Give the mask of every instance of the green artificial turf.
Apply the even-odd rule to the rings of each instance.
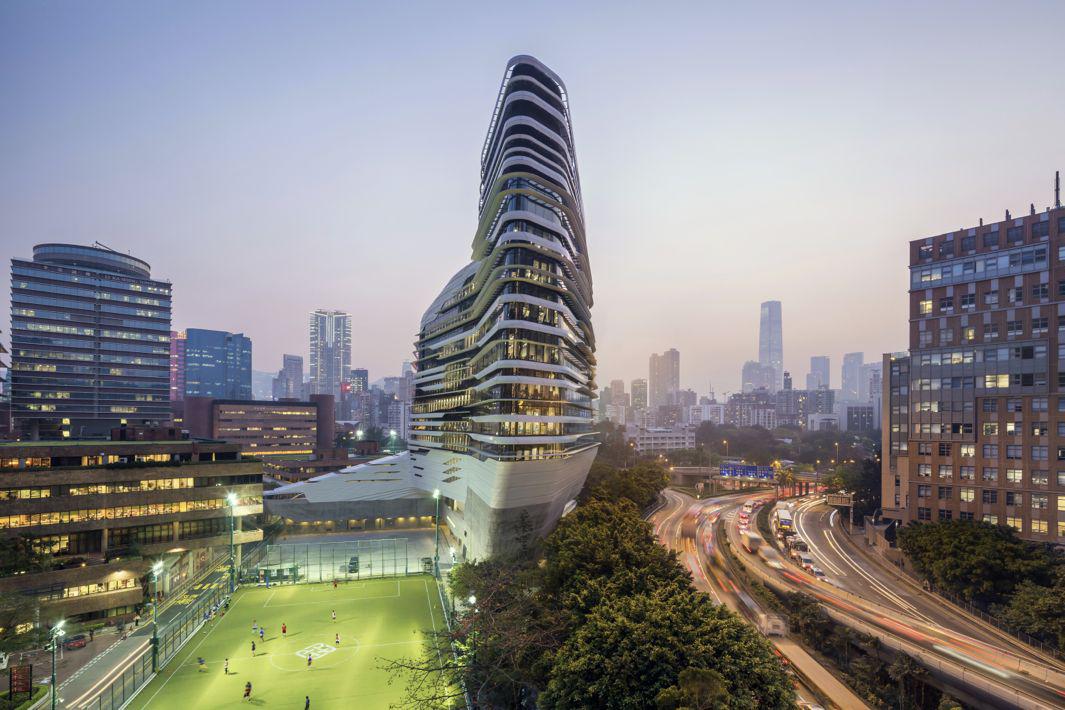
[[[129,707],[156,710],[202,710],[210,708],[234,708],[250,705],[303,710],[305,695],[310,697],[312,708],[383,708],[402,704],[405,689],[402,677],[389,686],[389,674],[380,667],[389,659],[420,656],[426,651],[425,631],[443,628],[444,622],[435,580],[429,576],[420,576],[341,582],[336,590],[328,583],[238,589],[226,614],[207,623],[147,687],[141,690]],[[252,631],[253,622],[265,627],[265,641]],[[242,699],[245,683],[252,682],[251,702]],[[307,652],[317,656],[308,669]],[[230,674],[224,674],[224,661],[228,656]],[[281,624],[287,624],[287,636],[282,639]],[[200,657],[206,660],[205,671],[197,664]],[[257,646],[254,657],[251,650],[253,638]],[[339,647],[334,641],[337,633],[341,634]]]

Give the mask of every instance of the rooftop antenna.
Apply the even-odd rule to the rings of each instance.
[[[1011,219],[1010,211],[1007,209],[1005,213],[1005,220],[1007,220],[1007,221]]]
[[[98,241],[94,241],[94,245],[101,248],[114,253],[119,253],[118,251],[102,243]]]
[[[1034,203],[1030,203],[1030,214],[1034,216],[1035,214],[1035,212]]]
[[[1060,198],[1060,171],[1055,171],[1055,208],[1059,208],[1062,206]]]

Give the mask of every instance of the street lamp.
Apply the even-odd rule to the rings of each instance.
[[[435,521],[435,534],[434,557],[434,569],[436,577],[439,579],[439,547],[440,525],[440,489],[434,489],[432,496],[435,501],[436,510]]]
[[[362,441],[364,436],[364,431],[361,429],[357,429],[356,432],[356,437],[358,441]]]
[[[235,545],[234,541],[235,509],[238,499],[236,493],[230,492],[227,496],[227,500],[229,504],[230,516],[229,514],[230,524],[230,546],[229,583],[229,591],[232,595],[235,591]]]
[[[725,458],[727,459],[729,456],[729,443],[727,439],[721,441],[724,444],[725,448]]]
[[[64,634],[63,628],[64,622],[61,620],[51,629],[50,634],[51,658],[52,663],[51,678],[51,709],[55,710],[57,705],[56,668],[56,649],[58,641]]]
[[[158,580],[164,565],[161,560],[153,564],[151,568],[152,594],[152,622],[153,626],[152,641],[152,663],[153,673],[158,671],[158,622],[157,617],[158,595]]]

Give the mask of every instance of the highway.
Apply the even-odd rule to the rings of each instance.
[[[796,502],[796,528],[806,533],[817,561],[827,576],[822,580],[788,561],[782,570],[771,568],[760,556],[749,554],[743,549],[735,519],[735,506],[723,514],[724,531],[729,537],[733,550],[750,572],[772,587],[783,592],[801,591],[820,601],[832,618],[859,631],[876,636],[886,646],[903,651],[914,657],[939,677],[948,680],[967,692],[984,707],[1055,708],[1065,707],[1065,673],[1032,651],[1020,649],[984,628],[957,628],[953,614],[901,591],[901,584],[886,582],[875,573],[846,555],[833,535],[825,535],[811,512],[816,509],[813,499]]]
[[[845,532],[839,528],[839,513],[823,503],[819,497],[797,504],[794,516],[797,532],[807,543],[813,556],[824,572],[828,581],[839,588],[868,600],[913,616],[934,627],[948,630],[954,634],[971,638],[985,644],[996,652],[1006,653],[1039,664],[1044,664],[1065,671],[1065,666],[1056,660],[1039,652],[1021,641],[977,621],[922,589],[886,562],[879,564],[855,551]]]
[[[714,536],[720,513],[740,506],[747,499],[769,496],[764,492],[735,496],[725,496],[696,500],[684,494],[667,489],[663,493],[667,503],[650,518],[656,535],[663,545],[677,552],[681,563],[691,572],[696,588],[710,595],[714,600],[753,622],[761,608],[730,576],[727,565],[723,564]],[[864,708],[868,706],[795,642],[787,637],[773,636],[768,639],[797,673],[793,676],[801,707],[819,707],[818,697],[833,699],[837,708]]]

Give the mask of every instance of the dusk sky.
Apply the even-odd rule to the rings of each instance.
[[[712,379],[718,394],[738,389],[741,363],[756,358],[759,302],[783,301],[785,364],[801,386],[812,354],[832,356],[832,386],[838,387],[842,352],[865,351],[868,360],[907,346],[907,241],[1026,212],[1050,205],[1054,169],[1065,169],[1064,3],[638,3],[27,2],[0,3],[0,259],[31,256],[35,242],[103,243],[151,262],[154,276],[174,283],[174,326],[241,330],[253,339],[255,370],[277,370],[284,352],[307,354],[307,312],[320,306],[353,312],[353,365],[368,367],[372,379],[397,373],[410,354],[420,316],[451,275],[467,263],[476,220],[480,151],[507,58],[533,53],[562,76],[569,91],[588,227],[600,382],[646,376],[648,354],[676,346],[681,352],[681,385],[705,394]],[[0,317],[1,341],[10,343],[7,308]]]

